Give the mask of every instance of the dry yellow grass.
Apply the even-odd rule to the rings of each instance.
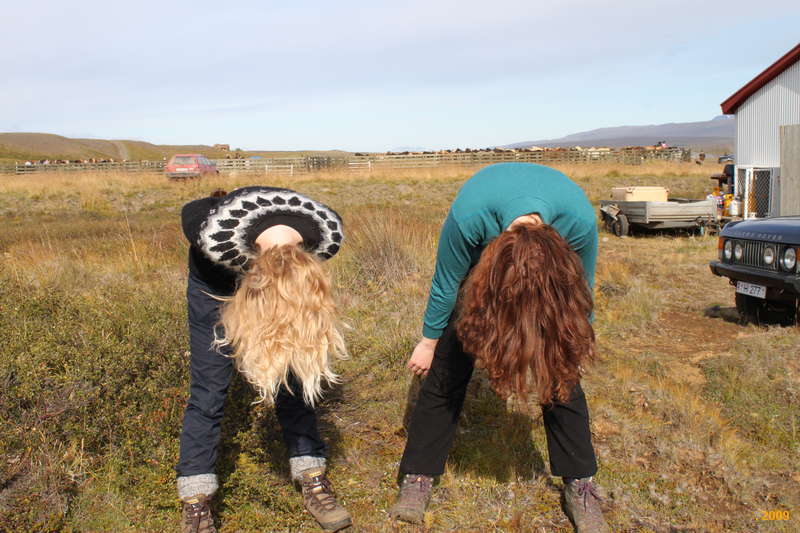
[[[345,319],[353,328],[348,337],[353,357],[339,368],[346,381],[330,393],[321,410],[322,428],[332,447],[332,477],[362,531],[414,531],[388,522],[385,513],[394,496],[394,476],[404,441],[400,431],[409,377],[402,366],[417,338],[440,225],[450,201],[470,169],[439,169],[368,176],[316,175],[265,180],[242,176],[174,184],[157,175],[16,176],[0,182],[0,206],[5,230],[0,236],[0,327],[13,334],[0,338],[0,381],[7,393],[0,397],[0,523],[12,531],[174,531],[179,513],[173,487],[178,433],[187,384],[184,294],[186,246],[177,221],[181,203],[218,187],[226,190],[256,182],[296,188],[336,207],[344,217],[349,241],[331,266]],[[705,315],[707,307],[732,307],[731,288],[708,271],[707,261],[716,255],[715,238],[673,234],[618,239],[602,231],[595,320],[602,356],[585,377],[601,469],[597,477],[609,495],[609,517],[616,531],[794,531],[800,498],[800,418],[800,344],[796,330],[744,327]],[[571,531],[558,503],[558,484],[547,475],[545,437],[536,410],[499,402],[479,374],[470,390],[458,438],[423,531]],[[229,396],[219,471],[224,486],[216,502],[223,531],[315,531],[286,478],[285,456],[273,412],[266,406],[250,406],[253,394],[238,380]],[[565,169],[597,200],[612,186],[639,180],[696,196],[710,184],[708,166],[662,165],[656,166]],[[790,510],[792,522],[756,522],[758,510]]]
[[[0,192],[21,192],[36,194],[76,191],[101,191],[110,187],[121,191],[153,188],[162,189],[170,187],[170,183],[188,190],[199,189],[205,190],[214,186],[225,188],[258,182],[302,183],[310,181],[333,180],[359,181],[365,179],[383,182],[400,182],[451,179],[455,176],[468,176],[480,167],[443,166],[428,168],[395,170],[378,169],[369,174],[338,172],[323,172],[290,176],[268,176],[253,174],[226,175],[182,182],[168,182],[161,173],[123,173],[91,172],[48,173],[4,176],[0,183]],[[640,178],[697,179],[710,190],[711,181],[706,181],[711,174],[721,172],[723,166],[710,163],[701,166],[692,163],[661,161],[653,161],[636,166],[607,163],[585,164],[557,164],[552,166],[578,181],[602,181],[604,185],[625,178]]]

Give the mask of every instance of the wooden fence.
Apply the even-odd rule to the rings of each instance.
[[[575,150],[571,149],[528,151],[492,151],[392,154],[371,154],[341,158],[314,156],[290,158],[224,159],[214,160],[220,173],[274,174],[289,175],[302,174],[323,170],[337,170],[355,173],[368,173],[380,169],[427,168],[441,166],[478,166],[501,162],[529,162],[545,164],[572,163],[614,163],[636,165],[653,160],[690,161],[690,150],[685,148],[670,148],[655,150],[634,148],[622,149]],[[77,172],[96,171],[119,172],[163,172],[165,161],[126,161],[105,163],[23,164],[0,166],[0,173],[19,174],[46,172]]]
[[[163,161],[125,161],[123,162],[83,163],[57,163],[41,164],[37,163],[29,165],[24,164],[8,165],[4,165],[0,164],[0,174],[29,174],[45,172],[90,172],[95,171],[118,172],[162,172],[165,164]]]
[[[659,150],[631,149],[572,150],[568,149],[558,150],[477,152],[460,152],[417,154],[379,154],[349,158],[350,162],[369,161],[371,168],[400,168],[429,167],[441,165],[480,165],[501,162],[528,162],[548,164],[565,163],[616,163],[637,165],[646,161],[657,160],[690,161],[690,149],[678,148],[667,148]]]

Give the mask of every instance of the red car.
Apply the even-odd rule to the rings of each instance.
[[[210,161],[201,154],[176,154],[170,159],[165,168],[166,176],[171,179],[180,179],[192,177],[201,177],[210,174],[215,175],[219,173],[216,167],[216,164]]]

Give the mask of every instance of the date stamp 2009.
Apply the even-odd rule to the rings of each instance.
[[[759,510],[755,518],[758,521],[785,521],[790,520],[790,511],[786,510],[771,510],[767,511],[763,510]]]

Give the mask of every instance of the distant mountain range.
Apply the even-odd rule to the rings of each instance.
[[[577,133],[554,139],[518,142],[503,146],[507,148],[524,148],[532,146],[549,147],[592,146],[607,146],[611,147],[651,145],[664,140],[669,146],[682,145],[702,149],[717,149],[732,150],[735,137],[735,121],[732,116],[720,115],[708,121],[637,126],[624,126],[601,128]]]
[[[157,145],[142,141],[87,139],[73,139],[53,134],[37,133],[0,133],[0,161],[51,159],[104,159],[157,160],[178,153],[201,153],[210,158],[223,158],[230,153],[211,146],[201,145]],[[713,152],[732,152],[735,135],[735,120],[729,116],[719,116],[709,121],[640,126],[623,126],[602,128],[568,135],[562,138],[519,142],[508,144],[504,148],[592,146],[607,146],[611,147],[651,145],[662,140],[671,146],[680,145]],[[344,155],[348,152],[334,151],[298,151],[294,152],[254,151],[239,151],[245,157],[256,155],[267,157],[314,154],[325,155]],[[424,151],[421,147],[403,147],[392,151]]]

